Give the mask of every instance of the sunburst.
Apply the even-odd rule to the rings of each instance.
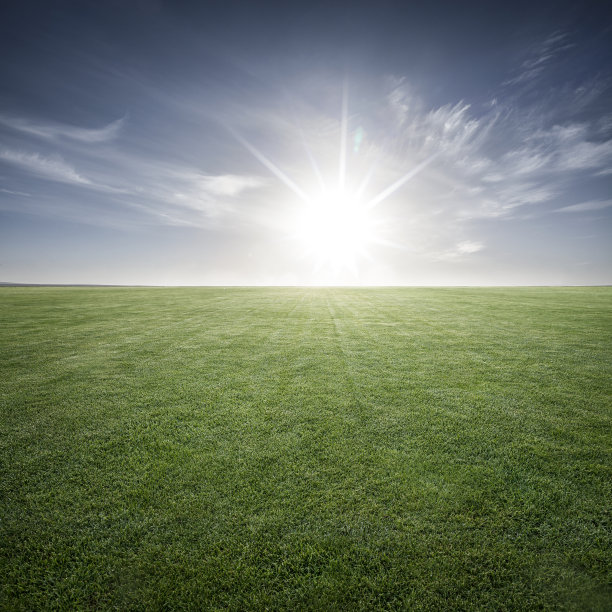
[[[312,194],[303,189],[271,160],[240,134],[230,128],[231,132],[240,143],[299,198],[300,202],[298,209],[288,230],[288,237],[299,243],[303,255],[311,259],[316,270],[326,268],[334,273],[340,273],[348,269],[357,277],[360,260],[371,257],[369,251],[372,245],[378,243],[396,246],[382,238],[378,233],[382,220],[374,209],[433,161],[437,154],[432,155],[411,169],[373,197],[364,199],[363,194],[374,169],[370,168],[358,189],[354,192],[346,188],[347,168],[348,104],[348,89],[345,84],[343,91],[341,115],[338,172],[337,184],[331,189],[324,184],[321,172],[311,151],[306,147],[308,158],[319,180],[320,188]]]

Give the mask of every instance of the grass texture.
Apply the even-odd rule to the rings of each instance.
[[[422,289],[234,288],[0,288],[0,609],[15,610],[73,609],[86,610],[611,610],[612,288]]]

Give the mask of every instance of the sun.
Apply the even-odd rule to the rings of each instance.
[[[336,273],[345,269],[356,270],[357,261],[368,254],[367,247],[374,239],[375,224],[367,207],[358,197],[340,189],[332,192],[325,192],[309,200],[301,209],[295,219],[295,237],[302,248],[304,255],[314,259],[318,268],[329,267]]]
[[[302,257],[312,259],[316,272],[331,271],[331,275],[325,274],[319,275],[335,282],[342,279],[344,270],[350,271],[354,279],[359,279],[359,262],[364,258],[374,260],[368,249],[371,245],[401,248],[398,244],[388,239],[390,231],[390,220],[380,216],[379,206],[431,163],[440,154],[436,151],[372,197],[362,201],[361,194],[367,194],[370,181],[377,164],[373,163],[363,176],[360,183],[355,182],[348,171],[349,147],[348,83],[343,87],[338,166],[337,188],[333,191],[326,187],[333,172],[327,171],[323,172],[303,137],[302,141],[320,188],[319,195],[313,197],[311,192],[307,192],[275,163],[233,128],[226,126],[237,140],[300,200],[298,212],[281,215],[280,225],[287,238],[293,240],[300,248]],[[358,155],[364,136],[363,128],[359,127],[354,132],[354,145],[351,155]],[[357,185],[356,191],[352,192],[349,186]]]

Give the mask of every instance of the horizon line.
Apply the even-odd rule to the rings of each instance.
[[[0,288],[7,287],[60,287],[109,288],[158,288],[162,289],[181,288],[312,288],[344,288],[365,289],[388,288],[524,288],[545,288],[612,287],[612,283],[572,284],[476,284],[472,285],[462,284],[434,284],[430,285],[414,284],[392,284],[370,285],[348,284],[232,284],[179,284],[175,285],[157,284],[81,283],[39,283],[17,282],[0,282]]]

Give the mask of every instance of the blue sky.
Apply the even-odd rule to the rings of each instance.
[[[528,2],[503,3],[413,2],[305,3],[118,1],[5,3],[0,20],[0,281],[43,283],[162,284],[396,284],[419,285],[608,284],[612,280],[612,18],[604,3]]]

